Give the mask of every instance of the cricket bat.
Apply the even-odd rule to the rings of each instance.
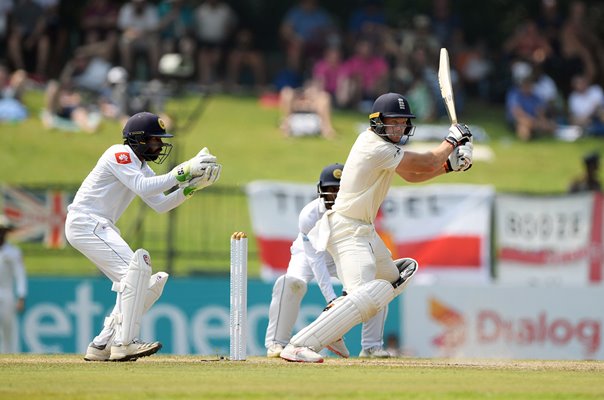
[[[452,124],[457,124],[457,117],[456,113],[450,73],[449,56],[446,48],[441,48],[440,53],[438,75],[438,79],[442,98],[443,98],[448,115]]]

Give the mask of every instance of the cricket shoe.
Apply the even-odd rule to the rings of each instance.
[[[280,355],[281,358],[292,362],[320,363],[324,361],[323,357],[319,354],[311,349],[307,347],[298,347],[288,344],[283,350]]]
[[[267,357],[272,358],[278,358],[285,347],[282,344],[278,343],[272,343],[267,349]]]
[[[84,360],[87,361],[109,361],[111,353],[111,346],[103,345],[97,345],[92,342],[88,346]]]
[[[362,350],[359,355],[360,358],[390,358],[391,354],[379,346],[375,346],[367,349],[362,349]]]
[[[111,345],[111,354],[109,359],[112,361],[126,361],[135,360],[139,358],[152,355],[162,348],[162,344],[159,342],[155,342],[147,343],[136,340],[127,345]]]
[[[350,353],[345,343],[343,338],[341,338],[336,341],[326,346],[330,351],[334,353],[343,358],[348,358],[350,357]]]

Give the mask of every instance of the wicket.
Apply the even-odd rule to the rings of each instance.
[[[246,360],[247,298],[247,262],[248,256],[247,237],[244,232],[234,232],[231,237],[230,270],[230,360],[235,361]]]

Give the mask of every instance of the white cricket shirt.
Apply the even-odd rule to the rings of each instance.
[[[371,130],[367,129],[359,135],[352,148],[346,161],[341,180],[339,193],[332,209],[342,215],[369,223],[373,223],[380,207],[389,189],[396,168],[402,159],[404,154],[402,148],[381,138]]]
[[[112,146],[104,152],[93,169],[85,179],[77,192],[72,204],[68,206],[68,211],[94,215],[103,217],[115,224],[137,194],[147,204],[157,212],[167,212],[184,202],[185,198],[182,190],[177,190],[167,195],[163,193],[178,184],[176,178],[170,174],[156,175],[146,162],[141,162],[131,148],[126,145],[121,144]]]

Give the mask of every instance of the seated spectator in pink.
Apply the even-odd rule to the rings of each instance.
[[[344,76],[345,71],[343,67],[342,52],[338,47],[330,46],[325,50],[323,58],[319,59],[314,65],[313,70],[312,77],[316,84],[323,90],[329,93],[333,97],[335,97],[340,79]]]
[[[346,105],[356,107],[360,106],[362,101],[368,101],[372,102],[382,93],[387,92],[389,68],[384,56],[374,54],[372,44],[366,40],[359,40],[356,45],[354,55],[345,62],[344,71],[346,77],[343,82],[343,88],[337,99],[340,105]]]

